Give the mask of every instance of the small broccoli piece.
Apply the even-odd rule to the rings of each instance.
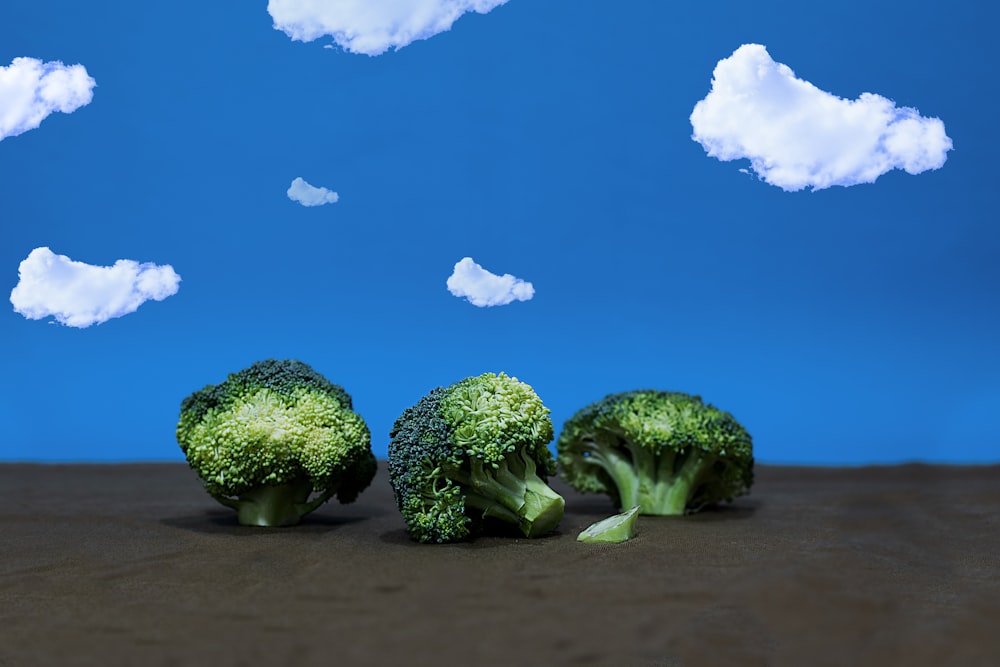
[[[335,495],[343,503],[352,502],[371,483],[376,471],[376,462],[370,446],[370,431],[362,418],[353,411],[351,396],[301,361],[264,360],[229,376],[224,382],[196,391],[182,401],[176,437],[191,467],[201,476],[209,493],[222,504],[237,510],[240,525],[281,526],[293,525]]]
[[[636,506],[624,512],[601,520],[592,524],[579,534],[577,540],[582,542],[595,543],[621,543],[633,538],[637,533],[637,520],[640,507]]]
[[[619,509],[640,505],[640,513],[647,515],[676,515],[693,512],[748,493],[753,481],[752,441],[750,435],[731,415],[703,402],[700,397],[677,392],[641,390],[610,395],[580,410],[567,421],[556,445],[563,480],[581,492],[607,493]]]
[[[554,434],[549,412],[530,386],[506,375],[488,373],[432,390],[415,405],[405,410],[391,429],[388,456],[389,475],[397,503],[413,539],[423,542],[452,542],[483,531],[491,520],[517,526],[526,537],[536,537],[555,529],[564,513],[564,499],[547,485],[546,477],[555,473],[556,463],[547,446]]]

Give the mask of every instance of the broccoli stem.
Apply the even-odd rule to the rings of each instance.
[[[611,433],[600,433],[582,440],[585,459],[589,464],[598,466],[607,473],[615,487],[619,508],[629,508],[640,504],[640,481],[643,477],[633,462],[639,452],[635,448],[630,448],[631,458],[617,448],[618,439]],[[646,513],[644,507],[639,513]],[[646,479],[653,479],[650,475]]]
[[[298,480],[287,484],[260,487],[239,495],[238,500],[219,494],[213,494],[214,498],[223,505],[236,509],[239,524],[249,526],[259,526],[272,527],[297,525],[305,515],[313,511],[330,497],[327,493],[311,501],[308,500],[314,488],[308,480]]]
[[[649,494],[640,500],[646,503],[650,511],[641,510],[642,513],[661,515],[680,515],[686,513],[695,491],[706,473],[713,466],[714,458],[700,450],[690,449],[682,459],[682,464],[671,474],[661,474],[655,481]],[[671,461],[671,470],[674,466],[674,461]]]
[[[460,483],[466,499],[466,507],[482,511],[482,517],[492,517],[518,526],[522,533],[529,538],[542,535],[556,528],[564,514],[564,499],[549,487],[545,481],[538,476],[536,464],[524,451],[509,456],[495,467],[475,457],[470,461],[470,471],[457,471],[454,475],[454,480]]]
[[[623,510],[639,505],[641,515],[681,515],[687,512],[690,500],[707,472],[712,468],[715,458],[698,449],[691,448],[681,451],[665,450],[656,455],[647,448],[629,441],[620,442],[610,434],[604,437],[590,438],[584,441],[587,461],[602,468],[609,476],[617,489],[619,508]],[[620,443],[625,449],[618,449]]]

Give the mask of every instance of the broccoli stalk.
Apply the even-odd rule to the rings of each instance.
[[[551,489],[537,474],[537,465],[521,451],[504,458],[500,463],[487,464],[480,458],[472,459],[469,471],[457,470],[451,477],[466,488],[465,506],[481,510],[484,517],[492,517],[511,524],[517,525],[526,537],[536,537],[552,530],[559,524],[564,513],[564,499]]]
[[[237,511],[238,522],[242,525],[275,527],[296,525],[302,517],[318,508],[333,495],[329,490],[310,501],[309,497],[313,492],[312,483],[305,478],[287,484],[262,486],[243,493],[236,500],[219,493],[210,493],[218,502]]]
[[[581,542],[594,543],[620,543],[632,539],[637,533],[637,518],[641,507],[635,506],[626,511],[591,524],[578,535],[577,540]]]
[[[656,453],[648,449],[626,441],[612,445],[604,438],[589,437],[581,441],[580,451],[586,465],[597,466],[606,473],[616,488],[620,508],[639,506],[641,514],[654,515],[679,515],[698,510],[701,506],[690,505],[689,501],[703,480],[712,473],[717,457],[706,455],[703,451],[690,448],[681,451],[666,450]]]

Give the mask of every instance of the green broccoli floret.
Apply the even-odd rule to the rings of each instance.
[[[546,484],[547,475],[555,474],[556,463],[547,446],[554,434],[549,411],[530,386],[506,375],[488,373],[433,390],[401,414],[391,430],[388,457],[389,475],[397,503],[413,539],[423,542],[452,542],[486,530],[491,519],[518,527],[526,537],[536,537],[555,529],[564,513],[564,499]]]
[[[350,395],[302,362],[291,360],[264,360],[231,375],[221,384],[207,386],[182,400],[176,437],[191,467],[201,476],[209,493],[222,504],[237,510],[240,525],[292,526],[336,494],[341,503],[352,502],[372,482],[377,466],[370,445],[370,431],[362,418],[353,411]]]
[[[641,390],[610,395],[580,410],[567,421],[556,445],[563,480],[582,492],[607,493],[620,510],[640,505],[640,513],[647,515],[676,515],[693,512],[748,493],[753,481],[752,437],[731,415],[703,402],[700,397],[677,392]]]

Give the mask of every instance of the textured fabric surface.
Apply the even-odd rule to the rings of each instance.
[[[233,513],[206,496],[193,472],[181,464],[121,465],[0,465],[0,667],[47,665],[417,665],[450,664],[584,665],[697,667],[703,665],[983,665],[1000,665],[1000,467],[921,466],[832,469],[758,466],[753,494],[721,509],[681,518],[640,517],[638,537],[619,546],[576,543],[577,532],[613,510],[606,498],[580,495],[556,481],[553,485],[567,499],[567,513],[557,534],[534,540],[493,537],[452,545],[421,545],[407,539],[382,463],[372,487],[353,505],[326,504],[297,528],[240,528]]]

